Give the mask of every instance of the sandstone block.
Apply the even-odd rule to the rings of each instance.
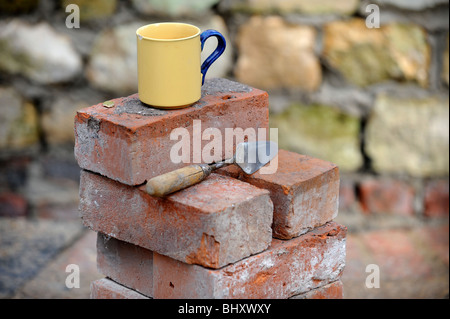
[[[449,86],[449,36],[447,36],[447,47],[443,55],[442,60],[443,58],[443,63],[442,78],[445,83]]]
[[[448,97],[431,96],[422,98],[404,97],[394,97],[383,93],[376,99],[375,106],[369,118],[366,130],[366,152],[372,160],[372,165],[377,172],[384,173],[406,173],[412,176],[419,177],[444,176],[449,174],[449,102]]]
[[[273,0],[227,0],[221,2],[220,7],[225,10],[258,13],[280,13],[284,14],[291,13],[301,13],[311,15],[333,14],[346,15],[351,15],[357,10],[359,2],[358,0],[319,0],[315,1],[303,0],[285,0],[281,1]]]
[[[417,25],[409,24],[399,24],[393,23],[376,28],[368,29],[363,19],[354,19],[347,21],[337,21],[327,24],[324,29],[324,45],[323,56],[330,65],[342,73],[349,82],[361,86],[365,86],[393,79],[414,82],[426,88],[429,83],[429,68],[431,56],[431,49],[427,41],[427,35],[424,29]]]
[[[314,52],[316,33],[313,27],[307,26],[290,25],[278,16],[261,17],[256,15],[240,28],[237,41],[239,56],[236,67],[235,74],[238,80],[244,83],[265,89],[286,88],[300,89],[308,92],[317,90],[321,83],[322,77],[320,63]]]
[[[69,38],[55,31],[48,23],[44,22],[32,25],[20,20],[14,19],[8,22],[2,22],[0,25],[0,70],[13,74],[18,74],[23,75],[40,84],[52,84],[62,82],[68,82],[80,74],[82,69],[82,61],[72,44]]]
[[[293,104],[283,112],[278,114],[272,114],[270,117],[270,127],[278,128],[279,147],[285,149],[336,163],[342,171],[354,171],[360,168],[363,163],[363,158],[360,149],[360,120],[356,117],[343,112],[336,108],[325,105],[309,105]]]
[[[132,0],[133,6],[141,13],[152,15],[159,15],[176,17],[177,16],[200,16],[206,14],[211,9],[213,5],[217,4],[220,0],[173,0],[169,1],[153,0]]]
[[[86,21],[90,21],[107,18],[113,15],[117,7],[117,0],[63,0],[62,3],[63,8],[65,8],[70,4],[74,4],[78,6],[80,10],[80,19],[82,22]]]
[[[34,106],[29,102],[24,101],[17,91],[15,89],[7,87],[0,87],[0,150],[16,150],[23,149],[28,147],[35,146],[39,143],[38,115]]]
[[[92,86],[105,91],[113,92],[116,94],[129,94],[137,91],[138,86],[137,77],[137,49],[135,31],[144,24],[137,22],[125,24],[112,28],[108,28],[101,32],[96,38],[93,45],[88,63],[85,70],[86,76]]]

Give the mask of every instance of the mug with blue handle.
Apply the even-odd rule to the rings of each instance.
[[[187,107],[198,101],[201,97],[201,87],[204,83],[206,74],[209,68],[224,52],[226,45],[226,41],[222,34],[214,30],[208,30],[201,32],[199,28],[190,24],[178,23],[157,23],[141,27],[136,31],[137,39],[138,69],[138,90],[140,101],[153,107],[166,109]],[[217,47],[201,65],[201,52],[206,41],[209,37],[216,37],[218,41]]]

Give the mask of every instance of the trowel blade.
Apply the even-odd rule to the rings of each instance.
[[[278,147],[277,143],[270,141],[259,141],[255,142],[246,142],[238,144],[236,148],[235,159],[235,163],[247,174],[253,174],[273,159],[277,155],[278,151]]]

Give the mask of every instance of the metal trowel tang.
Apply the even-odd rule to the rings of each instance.
[[[161,197],[196,184],[200,182],[210,175],[212,171],[232,164],[236,164],[247,174],[253,174],[272,160],[278,154],[278,146],[275,142],[269,141],[258,141],[254,142],[246,142],[238,144],[235,153],[233,157],[219,162],[208,164],[201,164],[188,166],[153,178],[148,181],[146,187],[146,192],[151,195]]]

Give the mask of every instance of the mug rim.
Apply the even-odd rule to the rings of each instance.
[[[154,23],[145,25],[140,27],[136,30],[136,34],[139,39],[142,40],[142,39],[161,42],[167,42],[182,41],[191,39],[196,37],[200,35],[201,31],[197,26],[190,24],[186,23],[172,22],[163,22],[159,23]],[[150,26],[157,25],[180,25],[189,26],[195,28],[197,31],[194,35],[182,38],[170,39],[162,39],[143,36],[143,35],[139,33],[141,30]]]

